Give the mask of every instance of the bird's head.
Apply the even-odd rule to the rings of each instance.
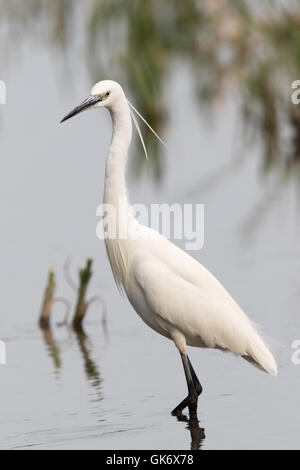
[[[63,122],[79,113],[88,109],[105,107],[111,109],[121,99],[125,97],[124,93],[121,87],[117,82],[109,80],[104,80],[95,84],[92,89],[90,96],[77,106],[60,121]]]
[[[167,146],[146,120],[129,101],[126,97],[121,86],[117,82],[110,80],[104,80],[95,84],[92,89],[89,97],[83,101],[80,105],[77,106],[62,119],[61,123],[83,111],[94,108],[108,108],[110,111],[115,112],[122,110],[128,113],[129,121],[131,126],[130,116],[131,114],[132,119],[142,143],[143,148],[147,159],[148,159],[147,152],[140,128],[137,120],[135,114],[141,118],[142,120],[163,145]],[[131,129],[130,134],[131,136]]]

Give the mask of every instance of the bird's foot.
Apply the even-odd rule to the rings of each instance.
[[[189,404],[191,401],[191,399],[189,395],[173,409],[171,413],[174,416],[179,416],[183,410],[187,407],[189,407]],[[202,387],[200,383],[198,383],[196,387],[196,396],[195,394],[191,402],[195,401],[197,403],[199,395],[202,393]]]
[[[174,416],[179,416],[181,415],[183,410],[188,406],[188,397],[186,397],[183,401],[172,410],[171,414]]]
[[[187,407],[189,408],[190,418],[197,416],[197,407],[198,397],[201,392],[198,395],[198,391],[197,393],[192,395],[188,395],[182,402],[173,409],[171,413],[173,416],[177,416],[181,415],[182,411]]]

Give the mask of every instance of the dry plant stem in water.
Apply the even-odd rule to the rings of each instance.
[[[48,277],[48,281],[44,292],[44,296],[39,321],[40,327],[45,328],[49,327],[50,323],[50,318],[52,310],[52,306],[54,301],[54,297],[56,288],[55,275],[55,271],[50,269]]]
[[[91,269],[92,264],[93,260],[91,259],[87,259],[86,267],[79,270],[79,282],[80,282],[78,291],[78,295],[73,322],[73,326],[75,330],[81,327],[84,318],[89,305],[89,303],[86,299],[89,283],[93,273]]]

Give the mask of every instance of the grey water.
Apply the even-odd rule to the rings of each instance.
[[[171,416],[170,411],[187,393],[180,357],[173,344],[144,325],[126,300],[119,295],[107,261],[103,242],[96,237],[96,209],[102,199],[105,158],[111,135],[111,122],[107,112],[98,110],[81,115],[62,126],[58,121],[74,106],[87,96],[93,83],[79,62],[74,61],[70,71],[59,82],[52,54],[42,45],[24,41],[22,51],[2,77],[7,83],[7,104],[0,106],[1,169],[0,178],[1,231],[0,258],[0,338],[7,346],[7,365],[0,365],[0,449],[190,449],[192,440],[202,449],[298,449],[300,425],[299,406],[300,366],[292,362],[292,342],[300,338],[299,167],[287,174],[276,168],[270,175],[262,172],[259,143],[244,143],[239,130],[238,102],[230,95],[216,110],[213,122],[203,110],[200,114],[190,87],[190,71],[175,63],[165,95],[168,103],[169,121],[164,137],[170,148],[162,151],[164,174],[160,184],[153,180],[149,165],[138,180],[129,176],[130,201],[148,204],[154,202],[204,203],[205,207],[205,240],[203,249],[190,253],[215,274],[253,320],[261,325],[278,363],[278,377],[271,377],[259,371],[241,359],[217,351],[190,349],[190,356],[204,389],[199,401],[199,428],[193,436],[187,422]],[[96,304],[91,307],[84,325],[85,334],[79,335],[67,328],[57,326],[64,313],[64,305],[55,304],[51,330],[42,332],[38,327],[37,321],[48,269],[53,266],[58,276],[58,294],[74,302],[74,294],[64,279],[63,266],[68,254],[72,257],[73,277],[88,256],[94,258],[94,274],[90,288],[90,295],[102,294],[109,309],[107,334],[101,326],[101,308]]]

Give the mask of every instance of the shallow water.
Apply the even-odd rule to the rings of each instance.
[[[110,141],[111,123],[106,112],[87,113],[61,127],[58,122],[65,113],[87,95],[91,84],[79,64],[74,67],[71,85],[58,88],[52,61],[42,48],[28,44],[12,69],[7,70],[7,104],[1,107],[1,171],[0,175],[1,227],[1,257],[0,338],[7,344],[7,366],[0,366],[1,395],[0,447],[6,449],[190,449],[192,438],[188,424],[170,415],[170,410],[187,394],[180,358],[172,343],[148,329],[117,291],[107,262],[103,243],[95,235],[97,221],[95,211],[102,198],[105,155]],[[299,169],[284,178],[276,173],[262,177],[258,147],[246,148],[237,141],[237,104],[231,98],[216,111],[217,119],[213,124],[198,113],[188,85],[182,95],[182,78],[189,82],[189,73],[176,66],[167,93],[170,105],[170,126],[166,138],[170,148],[162,158],[166,159],[166,174],[161,186],[155,185],[147,173],[138,181],[130,181],[131,200],[135,202],[200,202],[205,204],[205,242],[203,250],[191,253],[219,278],[254,321],[262,325],[278,361],[278,378],[267,376],[240,359],[220,352],[191,349],[190,356],[204,389],[199,401],[199,430],[193,430],[193,445],[206,449],[299,448],[299,402],[300,366],[293,365],[291,343],[299,337],[299,182]],[[74,301],[74,295],[64,279],[63,267],[67,254],[72,256],[74,273],[89,255],[95,259],[94,276],[90,290],[91,296],[100,292],[108,304],[108,333],[103,332],[99,307],[93,305],[85,324],[85,335],[79,336],[66,328],[55,326],[63,314],[63,306],[55,306],[52,331],[41,332],[36,324],[48,269],[53,266],[58,272],[58,294]],[[176,99],[181,93],[182,102],[179,107]]]

